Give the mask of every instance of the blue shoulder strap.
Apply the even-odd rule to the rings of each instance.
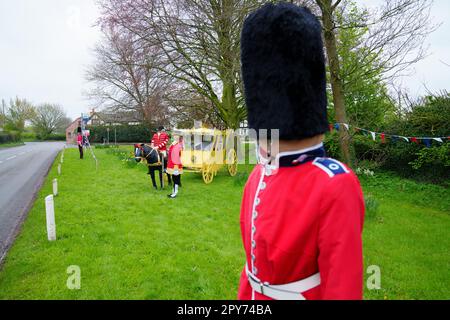
[[[350,172],[342,163],[334,159],[328,158],[316,158],[312,164],[318,167],[327,173],[331,178],[337,175],[344,174],[346,174]]]

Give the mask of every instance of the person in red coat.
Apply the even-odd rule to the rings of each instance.
[[[77,145],[79,150],[80,158],[81,159],[83,159],[83,138],[81,128],[79,128],[77,135]]]
[[[164,156],[165,158],[167,155],[167,144],[169,141],[169,137],[167,133],[166,134],[165,129],[163,126],[159,126],[158,130],[153,136],[151,141],[151,145],[156,149],[160,151]]]
[[[259,162],[249,177],[243,195],[240,220],[243,243],[246,255],[246,264],[241,275],[238,295],[238,299],[279,300],[362,300],[363,278],[362,232],[364,219],[364,199],[358,179],[348,166],[336,160],[327,157],[323,143],[324,135],[329,129],[327,116],[326,77],[321,25],[317,19],[307,8],[285,3],[266,5],[249,15],[244,24],[241,40],[242,71],[249,127],[258,133]]]
[[[173,137],[174,140],[169,149],[168,156],[168,161],[167,170],[166,170],[168,174],[172,175],[173,184],[173,188],[172,193],[167,197],[171,198],[175,198],[178,194],[179,188],[181,185],[181,175],[183,172],[183,168],[181,160],[181,153],[183,148],[183,144],[182,137],[177,135]]]

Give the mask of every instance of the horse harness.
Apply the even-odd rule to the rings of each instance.
[[[142,157],[138,157],[136,158],[145,159],[146,161],[146,165],[149,167],[158,167],[162,165],[161,156],[160,158],[160,153],[157,152],[156,151],[155,149],[149,146],[148,147],[152,150],[146,155],[148,156]],[[154,152],[156,152],[158,161],[156,163],[150,164],[148,161],[148,157]],[[143,153],[144,155],[144,149],[141,145],[139,148]],[[147,146],[146,144],[145,146]]]

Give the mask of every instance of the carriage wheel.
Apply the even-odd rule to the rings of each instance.
[[[205,165],[202,169],[202,176],[205,183],[205,184],[209,184],[212,183],[214,177],[214,173],[212,165]]]
[[[230,175],[231,176],[235,176],[237,173],[237,154],[235,150],[233,149],[231,149],[228,154],[227,161],[228,167],[228,171]]]

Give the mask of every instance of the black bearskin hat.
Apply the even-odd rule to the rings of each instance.
[[[253,129],[280,129],[280,139],[285,140],[303,139],[325,133],[329,130],[327,114],[326,76],[321,24],[308,8],[286,3],[270,4],[265,5],[248,16],[244,23],[241,39],[241,60],[249,127]]]

